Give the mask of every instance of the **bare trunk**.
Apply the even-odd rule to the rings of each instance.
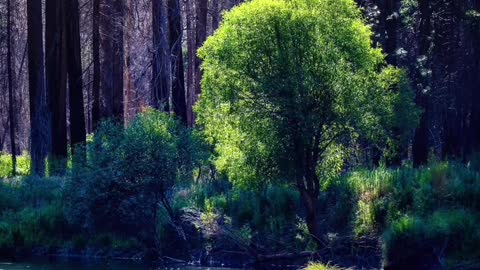
[[[11,4],[11,0],[7,0],[7,68],[8,84],[9,106],[10,131],[10,141],[12,160],[12,175],[16,175],[16,150],[15,131],[16,121],[14,112],[15,104],[15,100],[13,87],[14,77],[13,79],[12,58],[12,31]]]
[[[221,9],[220,10],[219,4],[219,0],[212,0],[211,15],[211,30],[212,34],[219,26]]]
[[[126,0],[126,12],[125,25],[126,32],[124,33],[125,39],[125,60],[124,75],[125,97],[124,107],[125,117],[127,124],[133,118],[134,114],[130,108],[133,104],[132,100],[133,101],[135,93],[132,78],[131,72],[132,58],[131,60],[132,43],[134,12],[134,0]]]
[[[152,103],[153,107],[160,109],[166,112],[169,112],[169,104],[170,92],[169,88],[170,82],[170,54],[167,38],[168,34],[167,23],[167,11],[163,0],[158,0],[156,1],[152,1],[152,16],[153,46],[154,50],[152,58]]]
[[[200,84],[202,79],[202,73],[200,67],[201,61],[197,54],[198,49],[202,46],[206,39],[207,31],[207,16],[208,0],[196,0],[196,47],[195,56],[196,54],[195,61],[195,95],[198,96],[201,92],[201,88]]]
[[[169,36],[171,63],[171,72],[172,98],[173,110],[175,114],[183,123],[187,124],[187,111],[185,91],[182,46],[182,27],[180,5],[179,0],[168,0],[168,14]]]
[[[195,22],[194,13],[194,0],[187,0],[186,12],[187,20],[187,44],[188,56],[187,79],[187,118],[188,126],[193,127],[195,122],[193,108],[196,100],[196,96],[194,82],[195,63],[196,53],[195,37],[194,20]]]
[[[125,119],[124,104],[124,86],[123,82],[124,68],[124,0],[115,0],[113,4],[114,10],[114,17],[116,20],[114,26],[113,53],[114,51],[113,68],[113,116],[119,124],[124,124]]]
[[[32,173],[39,176],[45,176],[45,160],[47,151],[48,139],[48,122],[47,107],[45,83],[43,43],[42,35],[43,31],[42,26],[42,6],[40,1],[34,0],[27,0],[27,7],[28,41],[28,59],[30,107],[31,145],[30,149]]]
[[[79,14],[78,0],[69,0],[65,2],[65,21],[66,37],[67,65],[69,88],[70,121],[70,134],[72,149],[76,151],[75,146],[78,144],[84,144],[86,140],[85,117],[84,108],[82,73],[80,39]],[[84,155],[80,153],[77,154]]]
[[[429,143],[428,137],[429,137],[429,120],[430,109],[428,105],[428,98],[422,89],[427,86],[425,80],[422,80],[422,75],[417,73],[416,77],[418,85],[421,85],[421,89],[417,89],[416,102],[424,111],[421,117],[419,125],[415,133],[413,148],[413,161],[416,166],[424,164],[428,161]],[[428,0],[421,0],[419,3],[419,7],[421,19],[420,32],[420,42],[419,55],[426,55],[430,46],[429,36],[431,31],[430,20],[430,10]]]
[[[100,120],[100,82],[101,78],[100,59],[100,31],[99,27],[100,13],[100,0],[93,0],[92,31],[92,47],[93,69],[93,73],[92,90],[93,94],[92,115],[92,127],[94,131],[97,128]]]
[[[101,66],[102,73],[101,83],[102,93],[104,100],[104,104],[102,112],[102,118],[113,118],[119,123],[124,124],[123,95],[123,69],[124,63],[123,32],[123,0],[107,0],[101,7],[101,18],[100,22],[101,34],[101,47],[103,55]]]
[[[50,128],[51,136],[50,142],[51,144],[49,153],[50,153],[51,162],[49,163],[51,173],[63,173],[65,166],[64,160],[67,158],[67,137],[66,114],[66,58],[64,46],[66,39],[63,25],[64,17],[63,6],[64,0],[46,0],[46,30],[45,35],[46,53],[46,81],[48,97],[48,103],[51,114],[51,124]]]

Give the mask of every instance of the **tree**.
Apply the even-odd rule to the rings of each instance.
[[[94,131],[97,128],[100,120],[100,81],[101,83],[100,52],[100,0],[92,0],[93,7],[92,20],[92,51],[93,71],[92,90],[93,94],[92,115],[92,126]]]
[[[66,40],[67,60],[68,81],[69,85],[70,127],[70,136],[72,149],[77,144],[86,142],[86,134],[83,93],[82,72],[80,40],[79,13],[79,7],[78,0],[65,1],[65,18]]]
[[[101,7],[101,18],[100,22],[101,38],[101,49],[103,54],[101,72],[102,75],[101,84],[104,102],[102,118],[114,118],[120,123],[124,123],[124,95],[123,91],[124,45],[124,0],[107,0]]]
[[[65,1],[59,0],[47,0],[45,8],[45,19],[46,23],[45,38],[45,46],[46,84],[48,96],[48,105],[51,116],[50,126],[49,153],[50,159],[59,161],[64,160],[67,156],[67,149],[66,100],[66,57],[65,44],[66,40],[64,23],[64,7]],[[49,162],[50,172],[58,170],[62,171],[63,165],[56,162]],[[57,164],[61,167],[56,168]]]
[[[7,0],[7,62],[7,67],[8,85],[9,107],[10,131],[10,141],[12,160],[12,175],[16,175],[16,151],[15,132],[15,128],[16,124],[14,110],[15,112],[15,99],[13,87],[14,77],[13,79],[12,46],[12,19],[11,10],[12,12],[11,0]]]
[[[152,1],[152,36],[153,44],[152,67],[152,99],[153,107],[160,109],[166,112],[170,110],[169,106],[170,90],[169,92],[170,58],[168,40],[167,17],[167,12],[164,5],[164,1]]]
[[[187,37],[187,54],[188,58],[187,73],[186,83],[187,91],[187,121],[189,126],[194,126],[194,116],[193,107],[196,101],[197,97],[194,86],[195,72],[195,68],[194,68],[196,57],[195,31],[194,27],[195,23],[194,13],[194,0],[187,0],[186,5],[186,15]]]
[[[45,82],[44,55],[43,48],[42,9],[41,2],[36,0],[27,0],[28,48],[28,62],[30,107],[31,145],[31,163],[32,173],[42,177],[45,173],[45,160],[47,151],[48,139],[48,121]]]
[[[171,64],[171,86],[173,110],[175,114],[183,123],[187,124],[187,110],[185,88],[182,48],[182,29],[181,10],[179,0],[168,0],[168,15],[169,37]]]
[[[226,173],[234,184],[249,188],[263,186],[265,182],[282,181],[290,183],[299,190],[306,210],[306,221],[310,232],[320,246],[322,242],[316,211],[321,182],[319,169],[330,148],[340,145],[347,147],[359,139],[381,142],[390,137],[393,127],[399,124],[411,130],[414,126],[417,113],[401,70],[385,66],[384,56],[380,49],[372,48],[371,31],[363,22],[360,13],[353,0],[321,0],[317,1],[303,0],[287,1],[255,0],[234,9],[225,15],[223,24],[201,49],[199,54],[203,61],[202,93],[197,107],[198,123],[202,125],[210,142],[214,142],[218,156],[215,162],[218,169]],[[396,122],[398,116],[403,116],[402,121]]]

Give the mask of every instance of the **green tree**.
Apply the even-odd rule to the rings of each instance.
[[[322,241],[316,215],[316,204],[320,191],[319,167],[326,158],[327,150],[332,146],[345,145],[360,137],[380,144],[393,134],[394,127],[411,129],[416,111],[408,91],[408,85],[401,70],[385,65],[384,56],[381,50],[372,46],[371,31],[364,23],[359,10],[353,0],[253,0],[234,9],[225,15],[221,27],[206,42],[199,52],[203,62],[202,94],[196,108],[199,123],[203,128],[210,142],[215,144],[217,156],[215,162],[218,169],[226,173],[234,184],[246,187],[258,187],[271,181],[285,181],[293,184],[300,191],[306,210],[306,219],[309,230],[320,245]],[[403,114],[399,121],[397,115]]]

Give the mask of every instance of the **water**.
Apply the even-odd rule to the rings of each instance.
[[[238,270],[240,269],[224,268],[202,267],[176,266],[174,267],[153,267],[142,264],[138,264],[126,262],[105,262],[101,263],[97,262],[90,262],[86,263],[82,262],[61,262],[39,261],[33,262],[0,262],[0,270]]]

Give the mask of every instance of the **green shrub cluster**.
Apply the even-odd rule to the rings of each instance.
[[[424,256],[423,261],[428,261],[429,256],[442,259],[443,261],[453,263],[457,260],[480,259],[478,246],[480,230],[476,225],[479,219],[480,174],[473,166],[452,161],[450,162],[433,162],[428,166],[417,169],[406,167],[395,169],[380,168],[375,170],[358,170],[337,179],[328,189],[336,190],[335,194],[350,194],[355,198],[352,202],[353,213],[345,212],[346,216],[343,221],[350,222],[353,231],[357,237],[377,235],[382,238],[386,265],[396,265],[400,263],[407,265],[414,265],[416,260],[420,260],[418,256]],[[342,214],[337,211],[336,215]]]
[[[311,263],[303,270],[340,270],[342,269],[334,266],[327,265],[320,263]]]
[[[66,184],[64,195],[67,216],[70,222],[77,224],[84,230],[89,231],[110,232],[137,238],[147,245],[152,245],[162,219],[161,215],[168,215],[168,219],[174,219],[175,212],[170,202],[176,187],[192,178],[193,168],[197,163],[197,154],[200,152],[195,150],[201,143],[192,131],[186,128],[173,118],[164,113],[152,110],[148,110],[139,116],[126,128],[111,122],[105,122],[98,128],[96,133],[86,147],[87,158],[83,164],[79,162],[73,166],[71,176]],[[162,211],[162,206],[166,211]]]
[[[0,153],[0,179],[4,178],[2,179],[8,178],[12,176],[12,158],[10,154],[8,154]],[[30,158],[28,154],[29,153],[24,152],[21,156],[17,156],[17,163],[16,174],[21,176],[25,176],[29,175],[30,171]]]
[[[8,181],[4,180],[0,183],[0,250],[9,250],[21,248],[31,248],[39,246],[47,247],[58,246],[63,240],[62,238],[68,234],[69,227],[64,216],[63,209],[60,198],[63,180],[59,178],[43,178],[30,177],[26,178],[17,178]]]

